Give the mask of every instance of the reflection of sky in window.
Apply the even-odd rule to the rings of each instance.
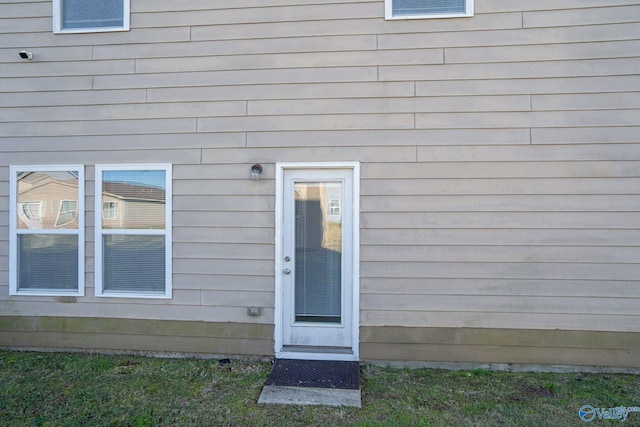
[[[165,170],[141,170],[135,171],[131,171],[103,171],[103,181],[106,182],[134,185],[157,188],[165,190]]]

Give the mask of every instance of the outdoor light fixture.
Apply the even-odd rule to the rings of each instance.
[[[263,170],[263,168],[261,164],[253,164],[250,171],[250,176],[252,180],[259,180],[261,174]]]
[[[20,58],[24,59],[31,60],[33,59],[33,55],[32,52],[25,50],[21,50],[19,53]]]

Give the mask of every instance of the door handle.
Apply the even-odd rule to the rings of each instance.
[[[286,267],[283,271],[283,273],[288,275],[289,274],[291,273],[291,270],[287,268]]]

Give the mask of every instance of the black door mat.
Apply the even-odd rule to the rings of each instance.
[[[360,386],[359,361],[324,361],[310,360],[276,359],[271,372],[265,385],[278,386],[301,387],[328,388],[358,390]]]

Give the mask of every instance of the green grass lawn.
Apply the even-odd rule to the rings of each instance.
[[[534,426],[609,425],[640,426],[640,413],[629,413],[627,421],[597,419],[587,424],[579,419],[578,411],[584,404],[599,408],[640,406],[640,376],[619,374],[585,374],[513,373],[482,371],[450,371],[427,369],[398,369],[364,365],[362,369],[362,409],[348,408],[258,405],[257,400],[271,364],[263,362],[235,361],[221,366],[217,360],[145,358],[146,357],[0,351],[0,426],[257,426],[331,426],[335,425],[390,426],[454,425],[459,426]]]

